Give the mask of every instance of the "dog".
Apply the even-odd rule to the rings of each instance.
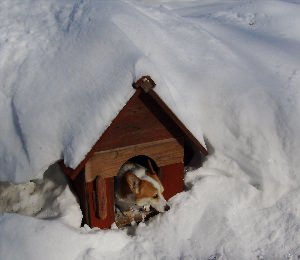
[[[116,208],[123,212],[129,210],[139,210],[150,211],[150,208],[152,208],[159,212],[164,212],[170,209],[170,208],[162,194],[164,190],[159,178],[150,165],[152,172],[147,169],[139,164],[133,163],[128,162],[123,165],[120,170],[116,178],[115,195],[115,200]]]

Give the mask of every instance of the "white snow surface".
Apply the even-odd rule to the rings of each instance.
[[[2,182],[0,188],[0,259],[223,259],[300,259],[300,137],[300,102],[300,0],[207,1],[153,1],[39,0],[2,0],[0,5],[0,178]],[[134,92],[130,84],[143,75],[150,75],[157,84],[156,91],[201,142],[204,133],[209,153],[201,168],[190,167],[185,177],[187,190],[170,199],[171,210],[135,227],[122,230],[105,230],[80,228],[81,211],[58,166],[52,164],[62,158],[73,168],[78,164]],[[4,181],[23,183],[16,185]]]

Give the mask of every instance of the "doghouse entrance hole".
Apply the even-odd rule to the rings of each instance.
[[[122,212],[116,207],[115,210],[115,221],[116,225],[120,228],[127,226],[130,226],[133,221],[137,223],[147,220],[151,217],[157,214],[157,212],[155,211],[148,211],[150,212],[142,211],[138,211],[130,210]],[[151,166],[153,170],[159,177],[159,168],[153,159],[147,156],[143,155],[139,155],[129,159],[123,164],[119,170],[121,169],[124,164],[129,163],[133,163],[138,164],[144,167],[150,171],[151,171]],[[113,178],[115,178],[115,185],[117,176]]]
[[[126,163],[130,162],[138,164],[150,170],[152,170],[148,168],[150,167],[149,162],[151,163],[151,166],[156,173],[159,174],[159,169],[156,164],[154,160],[147,156],[143,155],[139,155],[134,157],[133,157],[129,159]]]

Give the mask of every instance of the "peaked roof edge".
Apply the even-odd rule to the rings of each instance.
[[[143,76],[138,80],[132,84],[133,88],[137,89],[141,89],[146,93],[150,95],[167,114],[178,126],[195,145],[204,155],[208,155],[208,151],[207,150],[189,130],[173,112],[167,105],[159,96],[153,89],[154,89],[156,85],[155,83],[149,75],[145,76]]]
[[[177,125],[180,129],[193,143],[205,156],[208,155],[208,151],[189,130],[181,121],[173,112],[164,102],[154,90],[152,90],[147,93],[158,103],[158,104],[168,115]]]
[[[144,92],[152,97],[152,98],[160,107],[176,124],[180,129],[195,146],[200,150],[203,155],[208,155],[208,151],[188,129],[166,104],[153,89],[156,85],[154,81],[152,80],[150,76],[143,76],[137,81],[131,85],[137,90],[132,97],[128,101],[136,97],[142,92]],[[75,169],[66,166],[62,159],[59,163],[63,170],[71,179],[75,179],[84,167],[87,162],[92,156],[96,149],[96,147],[101,138],[101,135],[98,140],[84,158],[78,165]],[[109,130],[109,125],[104,132]],[[116,118],[119,116],[117,114]],[[112,124],[114,120],[110,123]],[[121,110],[126,106],[125,105]]]

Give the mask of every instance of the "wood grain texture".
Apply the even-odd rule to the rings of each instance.
[[[108,229],[115,220],[114,209],[114,179],[112,178],[106,178],[102,184],[100,185],[105,185],[106,193],[106,218],[98,216],[97,211],[97,204],[96,197],[92,194],[96,194],[96,181],[86,183],[86,196],[88,203],[88,209],[86,209],[89,213],[88,225],[91,227],[98,227],[104,229]]]
[[[155,106],[155,104],[146,104],[147,94],[141,93],[136,98],[131,99],[121,111],[109,127],[102,136],[100,141],[95,148],[96,151],[101,151],[133,145],[140,144],[163,139],[173,138],[180,135],[180,132],[175,133],[176,125],[172,125],[170,121],[164,116],[162,111],[157,108],[159,110],[154,113],[149,107],[149,105]],[[140,99],[146,94],[145,100]]]
[[[95,201],[96,205],[96,216],[102,220],[104,220],[106,217],[107,219],[107,206],[108,208],[107,200],[108,202],[107,197],[106,183],[105,179],[99,176],[95,179],[96,187],[95,193],[96,195]]]
[[[179,163],[183,163],[183,158],[184,154],[183,145],[174,138],[169,139],[157,141],[136,145],[105,151],[95,153],[93,157],[87,162],[85,170],[85,176],[87,182],[93,181],[97,176],[101,176],[102,178],[106,178],[116,176],[119,170],[124,163],[131,158],[135,156],[142,155],[148,156],[154,160],[158,167],[170,164]]]

